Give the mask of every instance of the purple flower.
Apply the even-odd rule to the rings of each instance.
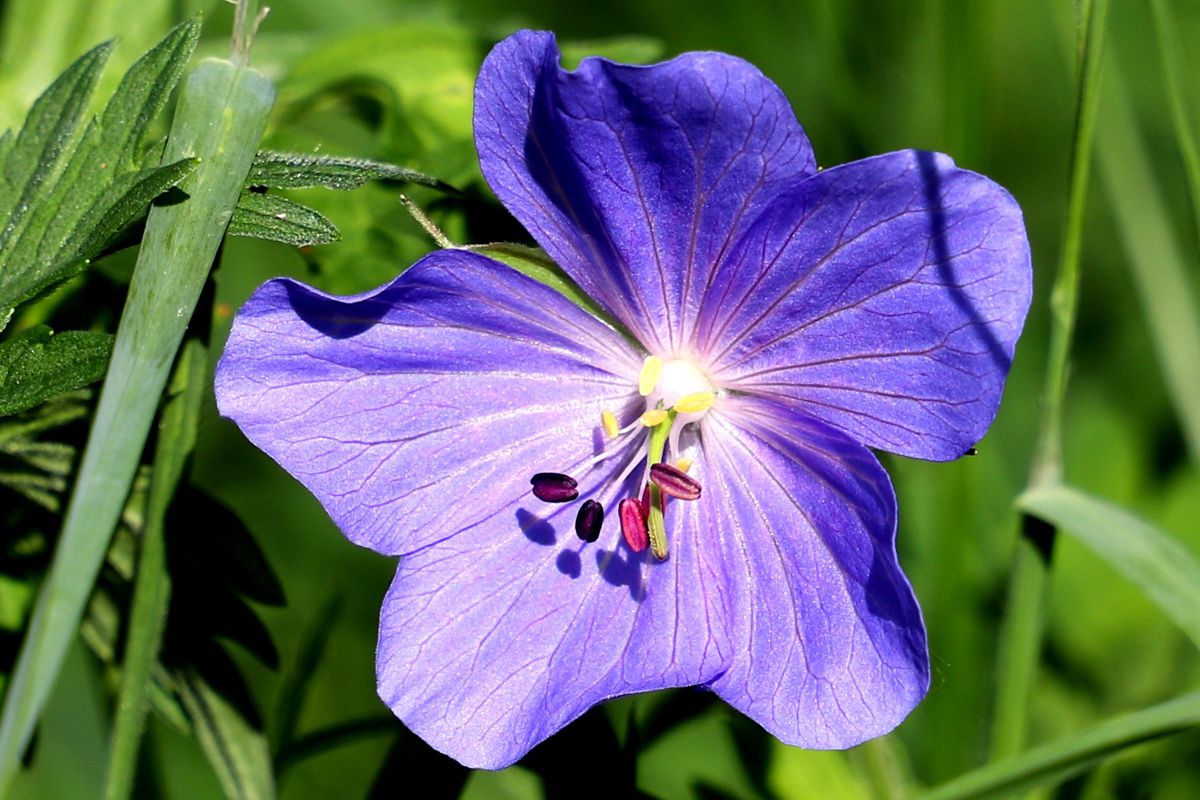
[[[433,252],[384,288],[345,299],[287,280],[269,281],[253,295],[236,319],[215,383],[221,412],[314,493],[351,541],[402,560],[382,608],[377,663],[380,696],[406,724],[434,747],[473,767],[503,768],[593,705],[613,696],[677,686],[706,686],[785,742],[813,748],[844,748],[893,729],[925,695],[930,676],[921,614],[895,553],[896,504],[890,481],[868,447],[935,461],[957,458],[982,436],[993,418],[1030,299],[1030,262],[1020,209],[1005,189],[937,154],[906,150],[817,172],[809,142],[779,89],[745,61],[717,53],[692,53],[646,68],[593,59],[564,72],[552,34],[525,31],[500,43],[484,62],[476,90],[475,129],[483,172],[498,196],[556,262],[625,330],[600,321],[555,291],[484,256],[463,250]]]

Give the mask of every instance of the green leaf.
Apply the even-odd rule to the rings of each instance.
[[[1200,561],[1175,538],[1119,507],[1069,486],[1029,490],[1017,499],[1022,509],[1071,534],[1143,591],[1200,647]]]
[[[271,240],[299,247],[334,242],[341,236],[335,225],[320,213],[308,207],[275,195],[244,191],[241,195],[232,216],[227,233],[231,235]]]
[[[0,309],[17,305],[76,273],[123,229],[143,213],[151,200],[181,181],[196,165],[188,157],[151,169],[141,169],[146,156],[145,143],[153,118],[161,111],[190,56],[199,36],[199,23],[193,20],[182,24],[130,68],[102,114],[76,138],[76,129],[111,45],[101,45],[75,63],[35,104],[20,134],[10,146],[0,147],[0,213],[7,219],[0,235]]]
[[[267,800],[275,796],[274,781],[266,738],[237,707],[211,686],[195,670],[188,670],[179,679],[178,691],[191,722],[193,730],[207,757],[214,767],[227,796],[239,800]]]
[[[1040,786],[1056,784],[1134,745],[1175,734],[1200,725],[1200,691],[1103,722],[1083,733],[1065,740],[1035,747],[1017,756],[982,767],[918,796],[915,800],[961,800],[997,796]]]
[[[294,153],[263,151],[258,154],[247,179],[247,186],[277,188],[297,188],[322,187],[343,190],[356,188],[371,180],[391,180],[422,184],[446,191],[457,191],[440,180],[421,172],[387,163],[367,159],[310,155]]]
[[[19,231],[45,184],[61,169],[64,155],[68,152],[81,116],[91,95],[100,72],[113,46],[110,42],[97,46],[76,61],[34,103],[19,134],[3,148],[4,162],[0,166],[0,210],[6,221],[0,232],[0,251],[5,250]]]
[[[88,385],[100,379],[105,372],[112,345],[112,337],[108,334],[79,331],[70,331],[54,334],[48,327],[40,326],[24,332],[0,344],[0,416],[10,415],[34,407],[52,396]]]

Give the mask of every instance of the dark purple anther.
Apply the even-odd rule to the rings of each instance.
[[[629,548],[634,552],[640,552],[646,548],[648,544],[647,524],[641,501],[627,497],[620,502],[618,509],[622,534]]]
[[[537,498],[547,502],[556,503],[568,502],[577,498],[578,494],[576,481],[569,476],[558,473],[537,473],[530,480],[533,493]]]
[[[598,538],[604,518],[604,510],[601,504],[595,500],[588,500],[584,502],[580,508],[575,521],[575,530],[579,538],[587,543],[595,542]]]
[[[672,465],[664,463],[658,463],[651,466],[650,475],[652,481],[667,495],[683,500],[695,500],[701,496],[702,487],[696,480],[683,471]]]

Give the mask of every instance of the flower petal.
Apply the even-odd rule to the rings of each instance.
[[[622,541],[616,514],[609,514],[596,545],[582,545],[572,531],[575,507],[544,507],[523,498],[493,510],[494,514],[470,533],[403,559],[383,605],[377,663],[380,696],[407,726],[434,747],[470,767],[499,769],[518,760],[525,752],[600,701],[622,694],[710,682],[724,669],[732,655],[721,622],[729,613],[722,606],[729,591],[723,565],[693,537],[674,543],[670,559],[659,563],[645,550],[635,555]],[[612,510],[620,497],[636,495],[640,482],[636,473],[620,488],[606,483],[612,473],[581,482],[581,499],[591,496]],[[686,527],[697,529],[695,509],[679,509],[691,520]],[[517,523],[538,533],[522,536]]]
[[[428,256],[390,284],[360,297],[335,298],[290,280],[274,280],[260,287],[239,313],[217,371],[215,387],[220,413],[235,420],[248,438],[308,487],[351,541],[386,554],[407,553],[475,526],[530,492],[529,477],[536,472],[569,470],[592,456],[604,408],[619,410],[635,397],[640,360],[618,334],[552,290],[488,258],[460,251],[440,251]]]
[[[707,534],[719,538],[730,574],[732,613],[726,622],[735,658],[729,669],[711,685],[718,694],[786,743],[820,749],[849,747],[893,729],[923,697],[928,688],[929,668],[924,628],[912,590],[898,564],[894,543],[897,508],[889,478],[870,452],[838,432],[776,404],[752,398],[726,398],[720,411],[703,420],[705,495],[698,503],[718,508],[720,517]]]
[[[776,397],[847,432],[855,441],[905,455],[938,460],[957,458],[982,436],[996,414],[1003,385],[1031,298],[1030,255],[1020,208],[1004,189],[981,175],[957,168],[947,156],[909,151],[880,156],[827,170],[806,181],[762,215],[732,258],[723,265],[702,313],[700,351],[708,354],[715,379],[728,388]]]
[[[499,43],[483,64],[476,88],[475,132],[482,170],[495,193],[550,255],[591,295],[659,355],[676,353],[690,337],[699,301],[715,265],[753,218],[787,186],[816,171],[811,147],[780,89],[747,62],[719,53],[690,53],[650,67],[627,66],[596,58],[585,59],[574,72],[563,71],[552,33],[522,31]]]

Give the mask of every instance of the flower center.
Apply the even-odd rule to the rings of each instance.
[[[611,410],[602,412],[601,425],[610,441],[609,447],[583,465],[584,473],[628,446],[635,438],[640,441],[634,455],[614,480],[615,485],[622,485],[637,467],[644,465],[641,496],[621,500],[618,514],[624,539],[632,551],[639,552],[649,546],[657,559],[664,560],[669,556],[663,517],[667,499],[694,500],[701,496],[701,484],[689,474],[690,460],[682,457],[679,442],[683,428],[703,418],[717,401],[719,392],[705,374],[692,360],[684,358],[662,359],[656,356],[647,356],[638,377],[638,391],[645,401],[645,411],[623,428]],[[537,473],[531,480],[534,495],[543,501],[555,503],[571,502],[578,497],[576,478],[560,473]],[[580,508],[575,527],[580,539],[590,543],[598,538],[605,513],[597,501],[589,499]],[[672,464],[663,460],[668,455],[676,461]]]

